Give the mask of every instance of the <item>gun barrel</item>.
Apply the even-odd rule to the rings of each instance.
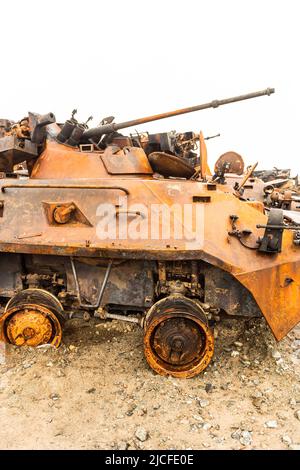
[[[158,120],[189,113],[210,108],[216,108],[223,105],[267,95],[268,97],[275,92],[275,88],[267,88],[267,89],[255,92],[237,96],[220,100],[214,100],[210,102],[169,112],[163,113],[123,122],[121,123],[114,123],[108,124],[87,130],[83,134],[82,139],[86,141],[90,139],[100,139],[102,135],[111,133],[126,128],[139,125]]]

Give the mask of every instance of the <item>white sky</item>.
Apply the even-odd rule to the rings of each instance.
[[[66,120],[74,107],[78,108],[80,119],[85,120],[92,114],[94,127],[103,116],[114,115],[117,122],[135,118],[272,87],[276,89],[275,95],[173,118],[138,127],[140,131],[203,130],[205,136],[221,132],[221,137],[208,142],[209,161],[212,165],[220,154],[232,149],[242,154],[247,165],[259,160],[259,168],[291,167],[294,173],[300,172],[299,138],[300,112],[300,0],[242,0],[111,0],[38,0],[2,0],[0,4],[0,28],[1,50],[0,87],[1,92],[0,117],[18,120],[31,111],[42,113],[53,111],[60,122]]]

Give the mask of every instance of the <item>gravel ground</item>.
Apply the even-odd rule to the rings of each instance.
[[[7,449],[296,449],[300,448],[300,327],[296,328],[280,343],[276,344],[263,319],[244,322],[223,319],[216,329],[216,349],[214,359],[206,371],[196,378],[183,380],[158,376],[148,366],[144,358],[142,345],[143,341],[142,331],[137,326],[116,322],[83,321],[75,319],[68,322],[65,332],[63,345],[57,350],[47,347],[35,349],[6,347],[6,362],[0,366],[0,449]]]

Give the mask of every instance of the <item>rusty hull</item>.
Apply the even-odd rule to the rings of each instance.
[[[108,174],[99,152],[84,153],[49,141],[45,151],[38,160],[33,171],[32,178],[13,180],[1,179],[1,201],[3,206],[0,218],[1,229],[0,251],[6,253],[20,253],[122,259],[175,260],[197,260],[206,262],[230,274],[251,293],[277,339],[283,338],[300,320],[300,250],[293,243],[293,233],[284,230],[282,252],[275,255],[264,254],[246,248],[227,234],[231,229],[230,215],[234,214],[238,216],[237,228],[251,230],[252,234],[247,242],[252,247],[258,237],[263,235],[263,230],[255,228],[257,224],[266,224],[267,218],[256,203],[247,203],[236,197],[228,185],[212,185],[197,181],[177,179],[153,179],[145,162],[145,174],[141,176],[141,162],[138,163],[138,173],[134,174],[134,163],[131,159],[131,175]],[[179,241],[171,236],[157,240],[146,239],[138,240],[100,240],[97,235],[97,207],[102,203],[109,203],[119,208],[121,198],[129,206],[128,221],[134,220],[141,225],[141,230],[150,231],[150,221],[143,218],[141,202],[148,208],[153,204],[171,206],[176,203],[196,205],[202,221],[196,228],[198,236],[196,240],[189,239],[189,234]],[[68,224],[50,223],[47,208],[56,205],[73,204],[83,217]],[[163,217],[160,230],[165,230]],[[193,213],[194,227],[196,221]],[[120,225],[123,219],[119,218]]]

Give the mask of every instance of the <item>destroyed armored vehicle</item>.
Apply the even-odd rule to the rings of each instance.
[[[214,323],[220,313],[241,319],[264,315],[277,341],[282,338],[300,321],[300,229],[284,223],[282,210],[273,207],[266,216],[262,202],[246,199],[243,195],[244,186],[252,173],[248,172],[234,188],[221,182],[224,169],[219,166],[213,175],[207,165],[205,140],[201,132],[121,135],[120,130],[159,119],[273,93],[273,88],[267,90],[138,120],[117,124],[109,116],[98,127],[89,129],[87,123],[79,124],[74,115],[63,124],[57,125],[54,114],[40,115],[31,113],[19,123],[1,119],[0,155],[1,165],[0,192],[0,294],[2,309],[0,320],[1,341],[19,346],[36,346],[48,343],[57,347],[61,343],[64,324],[74,314],[87,318],[116,319],[140,324],[144,331],[144,351],[149,365],[160,374],[178,377],[192,377],[207,367],[214,354]],[[25,161],[27,169],[21,172],[15,171],[16,166]],[[195,148],[198,141],[200,156]]]
[[[258,170],[253,172],[253,176],[259,178],[265,182],[269,182],[274,180],[283,179],[290,179],[291,177],[291,170],[289,169],[279,169],[275,167],[271,170]]]

